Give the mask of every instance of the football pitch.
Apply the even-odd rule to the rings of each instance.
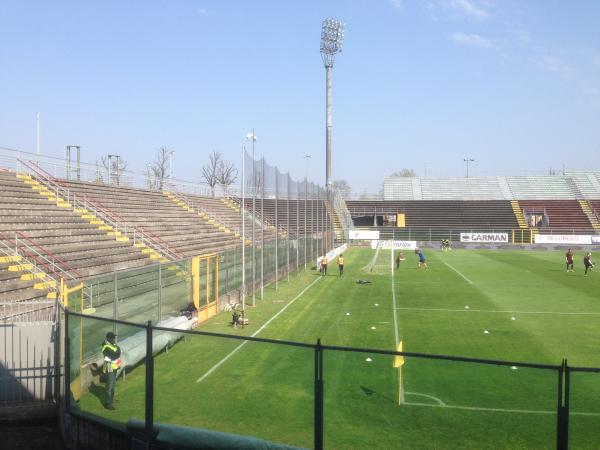
[[[398,272],[377,274],[364,271],[376,252],[366,248],[352,248],[345,253],[346,273],[341,279],[332,263],[325,278],[313,270],[301,271],[286,281],[265,288],[265,298],[248,310],[249,327],[232,329],[230,313],[222,313],[201,326],[200,330],[314,344],[319,337],[324,345],[394,350],[397,339],[402,340],[405,352],[410,352],[557,365],[566,357],[570,367],[600,367],[600,272],[583,277],[582,252],[576,253],[575,272],[566,274],[563,251],[456,250],[446,253],[425,247],[429,270],[417,269],[417,257],[409,251]],[[324,351],[324,444],[331,449],[408,449],[556,448],[557,370],[492,365],[406,357],[401,382],[392,356],[344,351]],[[250,435],[281,443],[310,448],[313,444],[314,380],[314,350],[305,348],[189,334],[171,349],[155,356],[154,421]],[[570,449],[596,449],[600,440],[600,373],[572,372],[570,383]],[[101,406],[102,387],[94,387],[79,401],[79,409],[120,422],[144,417],[145,370],[143,364],[116,383],[116,411],[107,411]],[[381,251],[382,262],[390,258],[390,251]]]

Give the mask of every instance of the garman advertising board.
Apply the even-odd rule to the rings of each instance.
[[[588,245],[592,243],[592,236],[588,235],[554,235],[556,234],[550,235],[539,234],[535,236],[535,244],[567,244],[584,245]]]
[[[477,243],[508,243],[508,233],[460,233],[460,241],[470,243],[468,242]]]
[[[417,246],[417,241],[401,241],[379,240],[371,240],[371,249],[389,249],[393,247],[393,249],[414,250]]]
[[[379,231],[375,230],[349,230],[349,240],[379,240]]]
[[[591,240],[592,244],[596,245],[600,245],[600,236],[591,236]]]

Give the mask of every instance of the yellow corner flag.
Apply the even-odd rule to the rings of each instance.
[[[398,369],[398,406],[402,403],[403,396],[402,375],[402,367],[405,361],[403,355],[396,355],[393,362],[393,367]],[[396,352],[403,352],[403,344],[401,340],[397,345]]]
[[[393,366],[395,368],[401,368],[404,363],[404,357],[401,355],[396,355],[394,359]],[[397,345],[397,347],[396,351],[398,352],[402,352],[403,350],[403,344],[401,340]]]

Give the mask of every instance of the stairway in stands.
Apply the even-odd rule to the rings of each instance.
[[[344,228],[336,210],[333,206],[330,201],[326,200],[325,203],[327,213],[332,221],[333,228],[335,240],[339,242],[344,240],[345,233],[344,232]]]
[[[526,229],[529,227],[528,226],[519,203],[518,200],[511,200],[510,203],[516,219],[520,228],[522,229]]]
[[[591,224],[594,229],[600,231],[600,223],[590,204],[587,200],[583,199],[579,199],[578,201],[582,211],[587,217]]]

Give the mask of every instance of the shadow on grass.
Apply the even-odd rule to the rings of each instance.
[[[92,383],[89,388],[89,393],[93,395],[97,398],[101,405],[104,405],[105,392],[105,388],[95,383]]]
[[[362,385],[360,385],[360,388],[367,397],[379,397],[383,399],[388,402],[395,404],[395,400],[376,391],[372,389]]]

